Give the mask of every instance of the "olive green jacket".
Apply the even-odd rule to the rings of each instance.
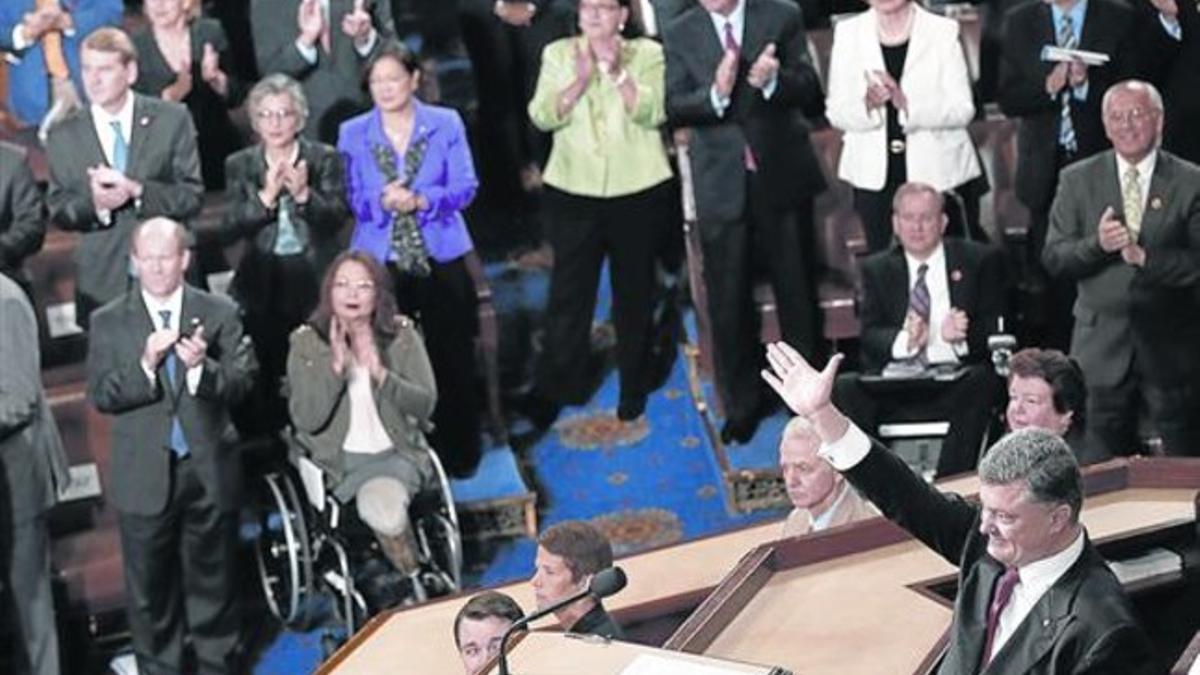
[[[328,342],[312,327],[304,325],[292,332],[287,365],[289,396],[289,410],[297,443],[337,481],[344,476],[343,447],[350,423],[349,370],[339,377],[332,369],[332,350]],[[423,432],[430,428],[429,419],[436,402],[436,388],[432,370],[421,336],[410,318],[399,316],[397,320],[397,335],[380,353],[388,373],[383,383],[372,382],[372,389],[380,418],[397,451],[419,452],[418,466],[427,466],[428,460]]]

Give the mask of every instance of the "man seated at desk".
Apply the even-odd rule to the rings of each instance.
[[[979,504],[937,490],[911,472],[902,461],[851,423],[830,400],[840,355],[835,357],[818,373],[790,346],[778,342],[767,347],[770,369],[762,375],[796,414],[807,417],[823,443],[819,453],[888,517],[960,570],[949,646],[938,672],[943,675],[985,673],[1025,674],[1094,673],[1148,674],[1163,672],[1120,584],[1092,544],[1079,520],[1083,497],[1081,473],[1071,450],[1057,434],[1035,427],[1010,433],[988,450],[979,467]]]
[[[453,628],[456,647],[463,662],[466,675],[478,675],[494,659],[498,657],[504,633],[517,621],[524,617],[524,613],[514,599],[505,594],[493,591],[487,591],[471,597],[456,615]]]
[[[873,432],[881,420],[909,421],[948,420],[949,426],[935,472],[938,478],[973,470],[993,410],[1003,397],[1003,384],[990,367],[987,336],[997,330],[1005,299],[1005,275],[999,252],[977,242],[942,238],[948,221],[941,192],[931,186],[911,181],[898,188],[893,200],[893,230],[900,245],[867,257],[862,264],[861,355],[865,372],[905,378],[924,378],[935,372],[945,373],[944,381],[901,386],[891,382],[886,389],[867,386],[857,374],[844,375],[838,382],[833,401],[862,428]]]
[[[539,538],[535,561],[535,573],[530,579],[539,609],[548,607],[561,600],[588,588],[594,574],[613,565],[613,555],[611,545],[606,536],[595,525],[582,521],[564,521],[545,530]],[[596,635],[612,639],[623,639],[624,635],[620,627],[605,610],[600,601],[590,596],[585,597],[556,611],[555,615],[567,632]]]
[[[779,449],[781,471],[789,499],[793,507],[783,525],[782,538],[794,537],[877,516],[879,512],[852,488],[837,471],[817,455],[822,441],[806,418],[797,416],[789,420],[782,433]]]

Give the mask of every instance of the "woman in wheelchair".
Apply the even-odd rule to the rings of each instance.
[[[361,520],[372,529],[389,561],[402,573],[415,574],[420,563],[408,512],[409,503],[418,493],[435,482],[435,471],[423,438],[437,398],[432,371],[423,341],[410,318],[396,314],[396,303],[386,271],[369,254],[347,251],[333,261],[323,281],[319,304],[307,323],[292,333],[287,365],[290,413],[297,445],[332,478],[332,493],[341,503],[355,502]]]

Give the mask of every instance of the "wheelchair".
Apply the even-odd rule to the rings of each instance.
[[[329,474],[300,451],[294,437],[286,439],[293,450],[289,464],[262,477],[256,513],[258,533],[254,553],[259,580],[269,612],[288,628],[306,628],[311,620],[317,594],[325,594],[333,599],[335,611],[347,639],[372,615],[392,605],[420,603],[433,596],[457,592],[461,587],[463,553],[459,522],[449,482],[438,456],[426,443],[421,445],[433,464],[437,484],[415,496],[409,506],[409,514],[421,564],[418,570],[403,577],[403,593],[388,593],[389,602],[379,604],[363,586],[374,575],[393,577],[397,575],[381,553],[369,528],[358,519],[353,503],[341,504],[332,493]]]

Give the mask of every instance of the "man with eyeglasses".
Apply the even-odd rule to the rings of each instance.
[[[1200,286],[1200,168],[1159,148],[1163,126],[1163,100],[1152,84],[1130,79],[1112,86],[1103,97],[1103,124],[1113,148],[1064,170],[1052,209],[1043,263],[1055,277],[1078,286],[1071,354],[1085,372],[1088,392],[1087,424],[1090,443],[1110,455],[1129,455],[1139,450],[1139,410],[1146,408],[1153,433],[1167,454],[1194,455],[1200,453],[1196,440],[1194,381],[1200,364],[1200,310],[1197,291]]]
[[[119,29],[107,27],[98,29],[85,38],[80,49],[84,87],[90,104],[52,127],[47,144],[50,172],[47,200],[50,220],[61,228],[82,233],[76,249],[76,324],[87,329],[90,312],[132,287],[135,273],[128,260],[130,235],[139,222],[159,215],[184,223],[199,213],[203,190],[194,124],[185,106],[137,94],[130,89],[138,76],[137,51],[129,37]]]

